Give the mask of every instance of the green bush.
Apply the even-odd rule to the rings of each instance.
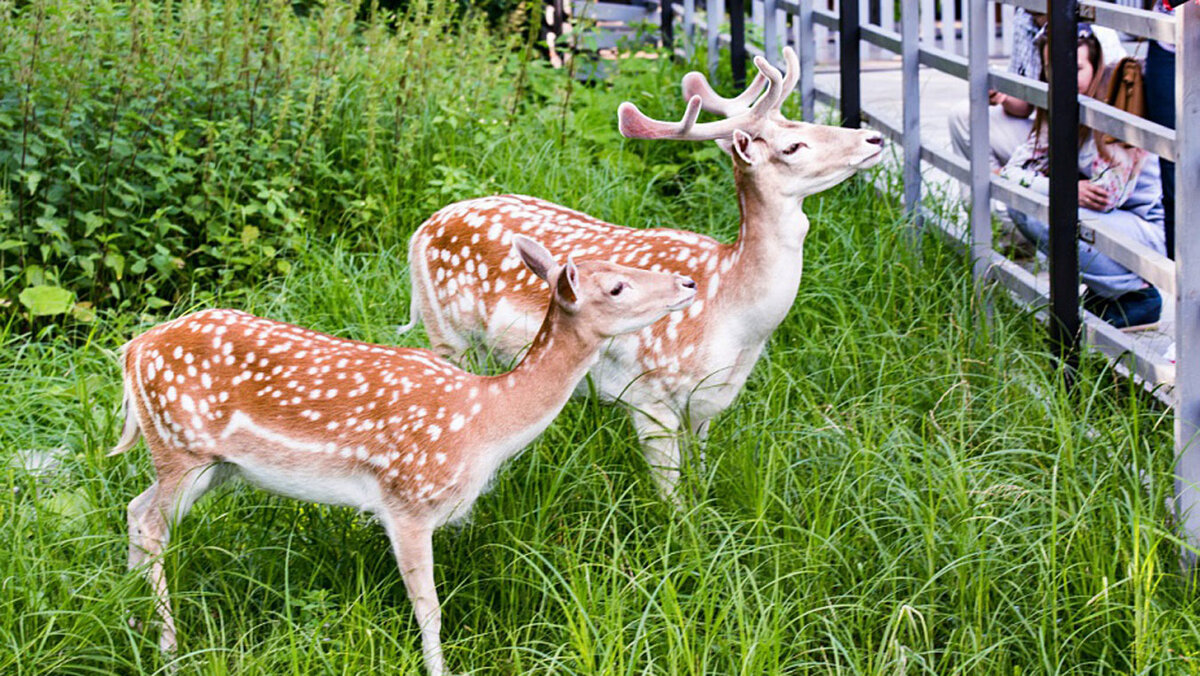
[[[0,1],[0,289],[14,308],[53,315],[77,301],[98,306],[165,307],[193,288],[201,291],[249,285],[290,269],[292,256],[312,238],[334,235],[389,239],[401,225],[400,213],[384,206],[402,184],[424,180],[434,131],[472,118],[476,105],[495,104],[507,91],[463,91],[464,68],[502,66],[503,45],[486,33],[482,19],[457,20],[455,2],[411,3],[402,19],[374,9],[358,22],[359,2],[335,1],[309,7],[301,18],[287,0],[207,2],[79,2],[44,0],[19,7]]]

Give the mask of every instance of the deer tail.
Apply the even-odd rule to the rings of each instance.
[[[141,432],[134,407],[133,396],[133,389],[127,365],[129,342],[120,348],[120,361],[122,369],[123,390],[122,403],[123,426],[121,436],[116,445],[105,457],[111,457],[121,454],[131,449],[140,438]]]

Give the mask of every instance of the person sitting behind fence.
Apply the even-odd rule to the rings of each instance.
[[[1164,213],[1157,156],[1082,126],[1079,131],[1079,217],[1082,222],[1099,222],[1112,231],[1161,253],[1165,253]],[[1148,328],[1160,319],[1162,304],[1160,292],[1139,276],[1080,240],[1078,247],[1081,275],[1087,287],[1082,306],[1113,326],[1124,329]],[[999,172],[1001,176],[1044,194],[1049,194],[1049,158],[1047,112],[1038,108],[1030,135]],[[1080,24],[1078,36],[1078,91],[1095,98],[1104,83],[1104,58],[1100,43],[1089,26]],[[1049,226],[1039,219],[1011,208],[1009,212],[1016,226],[1045,254],[1048,250]],[[1046,36],[1043,30],[1038,39],[1044,67],[1043,80],[1050,69]]]
[[[993,171],[998,170],[1010,157],[1014,149],[1022,143],[1030,132],[1034,107],[1029,103],[994,90],[989,90],[989,160]],[[1034,40],[1040,27],[1046,24],[1046,16],[1017,8],[1013,12],[1012,51],[1007,72],[1031,79],[1038,79],[1041,74],[1041,62]],[[965,100],[952,107],[948,120],[953,148],[963,157],[970,157],[970,102]]]
[[[989,162],[991,171],[996,172],[1008,161],[1015,149],[1025,141],[1031,131],[1035,109],[1033,105],[1016,97],[991,89],[988,94],[989,110]],[[1035,44],[1048,19],[1046,14],[1027,11],[1016,7],[1012,16],[1013,28],[1011,53],[1008,69],[1009,73],[1032,79],[1042,78],[1042,61],[1039,47]],[[970,100],[964,100],[954,106],[947,117],[953,149],[962,157],[969,158],[971,142],[970,125]],[[1094,32],[1102,44],[1107,63],[1112,63],[1127,55],[1118,35],[1113,29],[1096,26]]]

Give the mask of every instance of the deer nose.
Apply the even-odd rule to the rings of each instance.
[[[697,286],[694,280],[688,277],[679,277],[680,283],[684,288],[695,290]]]
[[[871,135],[866,138],[866,142],[872,144],[882,146],[884,141],[882,134],[876,133]]]

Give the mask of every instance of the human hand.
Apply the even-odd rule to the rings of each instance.
[[[1097,211],[1102,211],[1107,208],[1110,196],[1109,190],[1088,180],[1080,180],[1078,187],[1078,201],[1080,206]]]
[[[988,96],[989,105],[1002,105],[1007,97],[1007,95],[995,89],[989,89]]]

